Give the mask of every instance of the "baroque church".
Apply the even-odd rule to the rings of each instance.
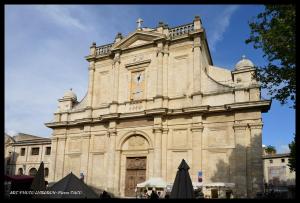
[[[107,190],[120,197],[134,196],[136,184],[154,177],[160,177],[168,183],[173,182],[181,160],[185,159],[190,168],[189,173],[193,182],[198,182],[198,174],[202,173],[203,183],[221,182],[226,183],[234,183],[233,197],[253,197],[263,189],[262,136],[262,114],[269,110],[272,101],[262,99],[260,95],[260,86],[253,76],[256,70],[252,62],[244,57],[235,65],[234,70],[218,67],[213,64],[205,32],[200,17],[196,16],[191,23],[173,27],[161,22],[154,28],[143,27],[141,18],[137,22],[137,29],[125,36],[118,32],[113,43],[97,46],[95,42],[91,45],[89,53],[85,58],[89,63],[88,70],[89,79],[87,93],[81,101],[77,101],[77,95],[71,90],[66,92],[64,96],[58,100],[58,108],[54,115],[54,120],[45,125],[53,130],[51,146],[51,161],[49,173],[49,181],[58,181],[72,171],[77,176],[84,175],[84,181],[89,185]]]

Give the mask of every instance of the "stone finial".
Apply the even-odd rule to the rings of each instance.
[[[246,59],[246,55],[244,53],[242,56],[242,59]]]
[[[115,38],[115,42],[118,42],[123,38],[122,33],[118,32]]]
[[[158,27],[163,27],[164,25],[164,24],[161,20],[158,24]]]
[[[140,18],[138,18],[136,22],[137,24],[137,29],[139,29],[140,31],[142,24],[143,20]]]
[[[121,32],[118,32],[115,38],[115,39],[119,38],[122,39],[123,37]]]
[[[195,16],[193,23],[194,21],[194,28],[195,30],[203,28],[202,27],[202,25],[201,20],[199,16]]]

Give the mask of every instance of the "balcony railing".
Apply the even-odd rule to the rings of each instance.
[[[96,48],[96,55],[106,55],[110,53],[111,48],[113,44],[106,44],[108,45],[104,45],[97,47]]]
[[[194,30],[194,24],[192,23],[193,24],[188,24],[181,26],[176,27],[169,29],[169,34],[171,38],[175,38],[179,36],[181,36],[190,32]]]

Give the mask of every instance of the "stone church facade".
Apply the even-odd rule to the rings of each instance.
[[[86,59],[89,63],[89,82],[86,96],[79,103],[74,92],[68,90],[59,101],[59,108],[54,114],[54,120],[45,125],[53,130],[49,181],[57,181],[72,171],[76,175],[83,173],[87,184],[107,190],[119,196],[133,196],[136,184],[152,177],[162,177],[168,184],[173,182],[181,160],[185,159],[190,167],[189,173],[193,182],[198,182],[198,172],[203,172],[203,183],[220,182],[235,183],[234,193],[235,197],[252,197],[263,188],[262,141],[262,113],[269,110],[271,101],[261,99],[259,83],[252,77],[255,72],[254,64],[248,59],[244,58],[239,61],[233,71],[214,66],[211,57],[205,32],[200,19],[197,15],[191,23],[171,28],[162,22],[155,28],[146,28],[141,26],[141,19],[139,19],[137,29],[124,38],[119,32],[113,43],[100,46],[93,43]]]

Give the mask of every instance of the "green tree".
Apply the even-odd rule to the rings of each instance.
[[[276,154],[276,148],[273,146],[269,145],[265,148],[265,152],[268,154]]]
[[[290,145],[289,143],[290,153],[290,157],[288,161],[289,162],[288,165],[291,171],[296,171],[296,145],[295,140],[296,142],[296,137],[294,137],[294,139],[291,143]]]
[[[258,14],[256,18],[252,21],[249,24],[251,31],[250,37],[244,42],[249,43],[253,43],[254,49],[262,49],[264,53],[263,57],[268,58],[268,65],[261,67],[257,67],[257,78],[261,83],[262,88],[266,88],[268,90],[268,94],[274,99],[278,100],[281,104],[285,104],[290,99],[293,103],[293,108],[295,108],[296,98],[295,99],[296,87],[296,72],[295,57],[296,49],[295,32],[296,28],[295,19],[296,14],[295,5],[286,4],[288,5],[266,5],[264,12]]]

